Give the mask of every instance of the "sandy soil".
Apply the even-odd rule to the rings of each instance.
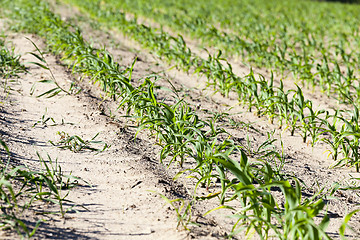
[[[52,158],[58,158],[63,170],[81,178],[88,182],[91,186],[84,183],[70,192],[69,199],[75,202],[78,206],[68,213],[64,219],[54,216],[43,216],[48,220],[40,228],[36,236],[40,239],[223,239],[227,231],[231,228],[232,220],[225,217],[231,212],[215,212],[205,217],[201,217],[205,212],[217,206],[216,201],[202,202],[194,207],[193,220],[198,223],[198,227],[191,227],[191,231],[176,230],[177,223],[175,212],[153,191],[166,195],[169,199],[183,198],[188,199],[194,185],[191,180],[183,178],[174,183],[172,179],[179,169],[174,167],[167,168],[157,162],[159,150],[154,141],[144,131],[134,140],[134,132],[125,118],[109,118],[109,109],[116,109],[116,103],[101,100],[99,89],[85,81],[80,83],[53,55],[46,55],[46,59],[60,85],[68,88],[74,81],[82,91],[79,95],[61,95],[51,98],[35,98],[53,86],[37,83],[35,93],[30,96],[30,90],[35,82],[49,77],[49,72],[34,65],[28,64],[30,74],[25,74],[12,86],[13,90],[2,108],[0,125],[2,134],[11,151],[15,162],[38,168],[36,150],[44,156],[48,153]],[[183,73],[174,69],[166,70],[170,67],[142,49],[138,45],[119,33],[114,32],[106,33],[91,29],[85,21],[78,23],[85,31],[87,39],[105,44],[110,52],[124,65],[130,64],[136,55],[139,59],[135,68],[135,77],[143,76],[152,72],[163,72],[164,79],[156,82],[163,86],[169,86],[167,78],[179,89],[188,102],[198,109],[201,116],[207,117],[210,112],[230,112],[232,119],[242,124],[236,128],[225,125],[228,131],[244,142],[247,134],[254,149],[266,140],[267,132],[274,131],[274,137],[283,141],[286,160],[284,171],[300,178],[308,187],[304,189],[304,194],[310,194],[322,187],[329,187],[335,182],[346,182],[351,176],[360,177],[352,168],[328,169],[333,162],[327,158],[326,146],[319,144],[313,148],[303,143],[299,136],[290,136],[288,132],[279,129],[265,119],[255,116],[239,106],[235,96],[225,98],[209,89],[204,90],[205,80],[196,76]],[[52,146],[49,141],[60,141],[57,133],[62,131],[88,140],[99,132],[98,138],[112,147],[97,155],[90,151],[86,151],[75,153]],[[338,238],[337,231],[346,212],[355,208],[360,202],[359,192],[339,191],[336,195],[337,199],[329,200],[328,208],[331,221],[328,232],[332,237]],[[35,61],[28,53],[35,49],[24,35],[11,33],[9,37],[24,62]],[[32,127],[44,114],[54,119],[58,124],[54,126],[38,124]],[[34,41],[42,50],[45,46],[42,41],[35,36],[25,35]],[[352,221],[355,230],[360,231],[360,216],[355,216]],[[66,18],[74,14],[66,8],[61,8],[59,12]],[[321,100],[317,105],[327,107],[334,106],[334,102]],[[360,239],[359,232],[353,233],[349,232],[349,238]],[[248,71],[238,65],[237,72]],[[12,240],[15,235],[1,236]],[[274,145],[281,151],[279,140]],[[247,123],[252,123],[250,129],[243,126]],[[114,114],[120,116],[121,112]]]

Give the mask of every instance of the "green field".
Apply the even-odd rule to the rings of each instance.
[[[73,74],[101,88],[103,100],[115,102],[121,115],[136,129],[135,138],[139,132],[146,132],[153,143],[159,147],[158,160],[166,166],[179,169],[173,179],[189,178],[194,179],[190,202],[180,198],[173,199],[160,195],[175,209],[179,226],[190,231],[192,207],[201,202],[217,200],[217,207],[208,209],[202,214],[206,216],[223,209],[230,210],[235,221],[226,237],[244,236],[259,239],[333,239],[348,238],[344,231],[350,231],[349,220],[358,221],[359,203],[354,203],[352,210],[344,214],[335,236],[326,231],[332,217],[328,213],[328,202],[340,190],[359,197],[359,178],[352,177],[352,186],[335,182],[330,186],[321,185],[309,195],[303,194],[306,188],[301,177],[285,172],[286,165],[285,150],[277,148],[269,129],[262,134],[268,138],[257,149],[247,148],[232,133],[240,127],[227,112],[206,116],[191,104],[170,79],[171,88],[165,97],[161,97],[165,87],[158,84],[161,74],[153,73],[135,77],[138,58],[128,65],[121,63],[108,47],[99,42],[91,44],[80,24],[83,17],[94,30],[119,34],[139,45],[142,50],[150,54],[165,66],[204,80],[206,88],[226,99],[234,98],[244,110],[254,113],[257,118],[268,120],[271,125],[292,136],[300,136],[304,148],[317,150],[317,146],[325,146],[332,162],[330,171],[347,167],[356,175],[360,170],[360,80],[360,5],[309,1],[282,0],[200,1],[180,0],[153,1],[135,0],[124,1],[102,0],[42,1],[2,0],[0,16],[8,21],[7,31],[36,34],[44,40],[48,53],[59,57],[61,63],[69,68]],[[13,54],[0,40],[0,76],[5,90],[8,79],[17,77],[26,69],[18,62],[20,57]],[[104,151],[108,146],[94,148],[89,145],[99,143],[93,139],[86,141],[77,136],[64,135],[58,145],[75,152],[85,150]],[[48,177],[40,183],[49,185],[48,201],[60,205],[60,214],[65,215],[59,190],[63,180],[48,180],[53,175],[46,165],[46,173],[31,173]],[[25,238],[34,235],[18,217],[16,211],[7,211],[0,218],[3,228],[17,229]],[[1,208],[13,209],[18,207],[11,185],[18,181],[2,181]],[[77,91],[73,86],[68,90],[61,87],[51,72],[52,78],[48,83],[55,84],[53,88],[37,97],[55,97],[59,94],[75,95]],[[74,9],[74,16],[62,18],[56,4]],[[26,170],[9,170],[4,166],[3,179],[20,178],[7,172],[14,171],[24,178]],[[34,55],[43,62],[38,66],[50,70],[40,50]],[[2,156],[10,159],[7,143],[0,138],[3,149]],[[200,188],[216,189],[206,195],[197,194]],[[37,198],[43,194],[38,191],[29,197]],[[330,105],[319,105],[318,99]],[[239,68],[248,73],[239,74]],[[359,236],[355,228],[354,238]]]

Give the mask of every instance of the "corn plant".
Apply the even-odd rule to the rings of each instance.
[[[53,97],[57,95],[61,92],[65,92],[66,94],[70,94],[70,93],[61,87],[56,80],[54,75],[47,62],[43,54],[37,46],[31,39],[27,38],[32,44],[35,47],[38,54],[34,53],[35,52],[31,52],[29,53],[41,62],[31,62],[29,63],[34,64],[44,69],[49,71],[51,78],[48,80],[40,80],[39,83],[49,83],[54,84],[57,86],[37,96],[38,97],[46,96],[49,98]],[[35,87],[34,84],[31,91],[31,96],[33,92]]]
[[[46,125],[49,123],[47,122],[52,122],[51,126],[57,125],[56,124],[55,120],[51,117],[47,117],[46,115],[47,113],[47,107],[45,110],[45,113],[42,115],[40,120],[35,123],[34,123],[32,127],[34,127],[38,125],[39,124],[40,124],[45,127],[49,125]]]
[[[156,76],[142,78],[137,87],[133,86],[131,78],[134,65],[122,69],[105,49],[95,49],[87,44],[78,28],[66,24],[56,15],[51,12],[42,1],[26,2],[16,0],[11,4],[21,3],[23,14],[27,17],[20,19],[34,23],[20,26],[28,31],[35,31],[45,39],[54,53],[63,54],[63,59],[76,72],[89,77],[102,88],[106,94],[119,102],[119,108],[125,108],[127,117],[132,116],[139,132],[146,128],[162,148],[160,160],[171,164],[178,161],[181,165],[186,161],[192,161],[197,166],[187,170],[193,178],[197,179],[196,188],[202,186],[207,188],[219,180],[221,184],[221,192],[203,198],[196,196],[195,190],[193,200],[207,199],[215,197],[219,198],[220,208],[234,209],[237,222],[233,229],[233,234],[242,229],[247,235],[254,231],[263,239],[271,238],[270,234],[274,234],[281,239],[298,238],[312,239],[329,238],[325,232],[328,221],[326,214],[320,224],[315,224],[314,219],[324,208],[325,204],[322,199],[302,199],[300,182],[296,179],[290,179],[276,171],[266,160],[275,154],[268,154],[265,149],[271,145],[271,139],[259,147],[260,159],[251,161],[240,145],[233,141],[231,136],[213,120],[201,120],[183,99],[171,96],[160,101],[157,96]],[[220,77],[220,85],[226,95],[227,86],[235,86],[240,96],[248,97],[259,113],[266,111],[272,116],[281,113],[287,124],[292,125],[294,129],[299,127],[298,122],[307,123],[304,111],[308,103],[304,98],[300,88],[286,92],[281,88],[275,89],[272,84],[266,84],[264,79],[257,80],[252,74],[244,84],[238,83],[239,78],[233,73],[231,68],[220,65],[222,59],[214,57],[207,61],[194,57],[196,65],[203,74],[208,74],[213,81]],[[171,49],[168,40],[175,41],[167,34],[163,32],[156,36],[154,29],[136,24],[136,19],[128,22],[122,14],[116,15],[110,10],[105,11],[99,2],[93,2],[88,5],[98,10],[96,17],[103,22],[105,17],[114,16],[114,21],[124,24],[124,29],[135,37],[147,40],[147,47],[155,50],[160,55],[166,55],[169,60],[178,56],[174,49],[182,49],[181,45]],[[64,200],[61,191],[54,191],[53,175],[45,177],[41,174],[42,183],[35,186],[43,190],[43,183],[52,183],[50,189],[46,194],[46,201],[56,201],[61,204]],[[64,146],[70,149],[74,146],[87,147],[90,142],[64,134]],[[176,209],[180,224],[188,222],[191,211],[192,203]],[[276,200],[272,193],[272,187],[279,187],[285,200],[284,205]],[[267,47],[266,44],[253,44],[252,49],[261,50]],[[306,43],[310,46],[317,44],[316,39],[308,38]],[[212,74],[206,66],[215,66],[215,78]],[[40,19],[33,18],[31,13],[40,11]],[[324,126],[334,127],[333,135],[338,138],[336,125],[328,125]],[[227,203],[237,201],[237,205],[228,207]],[[266,88],[266,94],[260,93]],[[179,200],[168,200],[173,203]],[[188,59],[180,63],[188,63]],[[263,58],[270,59],[270,55]],[[290,182],[294,181],[294,187]],[[62,208],[61,212],[67,212]]]
[[[192,223],[191,219],[192,215],[191,208],[194,203],[195,202],[191,201],[187,203],[182,199],[180,198],[171,200],[164,195],[159,193],[157,193],[166,203],[172,206],[172,207],[175,211],[177,216],[178,224],[176,228],[179,229],[180,227],[185,230],[189,230],[188,225]]]
[[[0,227],[5,230],[8,229],[13,229],[17,231],[19,235],[28,238],[32,238],[43,221],[42,218],[36,222],[34,227],[30,229],[23,215],[23,211],[27,209],[32,210],[33,201],[41,201],[48,202],[59,205],[61,217],[64,217],[64,215],[68,209],[64,209],[63,205],[65,202],[70,204],[74,203],[66,199],[69,193],[69,192],[63,195],[61,191],[75,187],[81,179],[74,176],[64,174],[61,169],[60,165],[58,165],[57,160],[53,162],[48,154],[48,163],[37,152],[37,155],[44,169],[39,171],[34,171],[25,166],[10,167],[11,155],[9,149],[3,140],[0,140],[1,145],[9,155],[6,166],[2,166],[0,184],[1,206],[2,214],[0,214]]]
[[[309,111],[310,112],[308,116],[304,117],[307,119],[305,119],[308,130],[308,132],[311,138],[311,145],[313,146],[320,140],[320,136],[324,133],[324,122],[320,120],[323,119],[319,116],[325,113],[325,110],[316,110],[315,112],[312,106],[312,102],[308,102],[307,104],[307,108]]]
[[[13,47],[9,49],[6,45],[5,41],[5,37],[0,36],[0,76],[2,79],[6,79],[18,77],[20,73],[25,72],[26,72],[26,70],[25,66],[20,63],[20,57],[19,55],[15,55]]]
[[[54,163],[49,155],[47,155],[48,161],[47,163],[37,151],[37,155],[41,164],[43,165],[45,171],[39,174],[39,180],[43,182],[36,184],[37,189],[40,190],[40,194],[38,194],[39,199],[52,203],[59,205],[60,211],[61,216],[64,218],[65,213],[74,207],[74,205],[72,201],[66,199],[70,192],[63,194],[62,190],[68,190],[78,185],[80,178],[71,175],[66,175],[63,173],[60,165],[58,165],[57,158]],[[68,209],[64,209],[64,202],[73,205]],[[42,191],[44,184],[48,189],[48,191]]]
[[[330,153],[335,161],[338,159],[338,154],[341,142],[342,141],[339,141],[339,130],[337,125],[338,121],[338,119],[339,111],[337,111],[332,115],[330,115],[329,112],[326,112],[326,116],[325,119],[321,119],[321,122],[324,124],[325,128],[324,133],[328,134],[331,136],[329,137],[324,137],[319,140],[321,140],[326,143],[331,147]],[[332,118],[332,120],[331,121],[328,119]]]
[[[84,140],[80,137],[76,135],[71,136],[67,133],[62,131],[56,133],[60,136],[60,140],[57,142],[49,141],[52,145],[56,146],[61,149],[67,149],[73,152],[80,152],[86,150],[94,151],[95,152],[99,153],[104,151],[108,148],[111,147],[105,143],[104,142],[95,140],[95,138],[100,134],[98,133],[93,137],[89,140]],[[105,145],[101,148],[96,148],[92,146],[94,144],[101,144]]]
[[[245,81],[234,74],[231,66],[226,59],[221,57],[222,50],[212,56],[209,52],[209,59],[203,59],[195,55],[188,49],[182,37],[175,38],[162,30],[157,30],[143,24],[137,24],[137,19],[126,20],[123,13],[118,14],[112,7],[106,8],[107,4],[91,3],[87,4],[76,2],[82,9],[86,9],[90,16],[108,26],[115,26],[141,43],[146,47],[157,53],[160,58],[165,58],[169,61],[177,62],[176,66],[189,72],[189,65],[194,66],[194,72],[207,76],[208,84],[226,96],[232,88],[238,93],[240,101],[248,105],[250,111],[255,107],[258,115],[267,115],[271,122],[277,116],[282,127],[284,120],[292,135],[299,131],[305,143],[309,134],[309,125],[307,121],[307,117],[304,113],[308,100],[301,97],[302,93],[299,87],[295,90],[282,91],[282,84],[277,92],[272,84],[267,84],[261,76],[258,81],[253,75],[252,71],[245,77]],[[353,70],[349,66],[347,79],[339,70],[339,64],[328,53],[322,41],[306,34],[311,32],[308,26],[304,26],[304,35],[300,36],[305,39],[295,39],[301,46],[300,54],[292,44],[283,44],[286,53],[282,49],[281,58],[289,68],[293,69],[293,73],[304,80],[308,85],[315,84],[317,75],[324,79],[324,85],[328,85],[325,90],[328,91],[328,95],[333,94],[329,91],[334,88],[334,84],[341,86],[333,92],[342,97],[338,100],[349,102],[344,96],[355,87],[350,85],[353,77]],[[318,46],[323,57],[323,64],[317,65],[316,69],[319,73],[314,72],[315,65],[313,56],[308,56],[309,52],[306,48],[314,49]],[[247,51],[260,52],[266,52],[270,47],[266,44],[254,42],[245,47]],[[208,33],[217,38],[233,43],[227,34],[219,33],[216,28],[212,28]],[[264,60],[275,59],[271,55],[257,55],[259,64]],[[343,150],[349,149],[346,139],[342,139]],[[340,55],[347,59],[346,54],[339,51]],[[281,24],[282,31],[287,28]],[[320,130],[312,133],[318,133],[324,132]],[[294,91],[295,95],[289,98]],[[283,34],[281,38],[287,38]],[[186,53],[177,52],[180,50]],[[177,43],[172,44],[173,40]],[[239,45],[243,46],[244,42]],[[332,63],[335,67],[330,66]]]
[[[304,144],[306,142],[308,131],[309,131],[307,121],[306,123],[305,110],[307,108],[309,101],[306,101],[303,95],[301,88],[298,86],[297,85],[297,89],[295,101],[296,107],[295,114],[296,114],[298,118],[300,123],[302,124],[302,128],[300,128],[302,133],[301,133],[303,140]],[[294,133],[294,126],[292,130],[291,131],[292,136]]]
[[[352,211],[345,216],[343,224],[340,226],[339,231],[340,235],[342,239],[346,239],[345,231],[347,227],[348,228],[352,229],[351,226],[348,225],[348,223],[352,216],[359,212],[360,212],[360,209],[356,209]]]
[[[342,117],[338,117],[344,122],[345,126],[344,128],[338,135],[338,141],[345,141],[347,146],[343,146],[343,151],[345,158],[340,161],[339,160],[335,166],[336,166],[340,164],[349,164],[352,166],[356,165],[355,166],[357,171],[358,172],[360,168],[359,149],[360,130],[359,125],[359,109],[354,105],[354,109],[352,113],[351,120],[347,120]],[[348,146],[350,151],[346,151]]]

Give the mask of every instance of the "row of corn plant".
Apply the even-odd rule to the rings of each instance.
[[[2,159],[0,178],[1,212],[0,217],[0,228],[4,230],[14,230],[20,235],[24,237],[29,238],[33,236],[41,224],[45,220],[41,218],[34,223],[28,220],[26,216],[31,212],[38,215],[59,214],[64,217],[66,213],[76,205],[67,198],[70,192],[69,190],[78,185],[80,179],[72,175],[65,174],[58,163],[48,155],[45,160],[38,152],[37,155],[42,166],[42,170],[33,170],[27,166],[23,165],[17,166],[12,166],[10,149],[2,139],[0,139],[1,147],[1,161]],[[37,205],[45,203],[56,207],[58,206],[59,210],[38,209]]]
[[[346,136],[340,138],[340,134],[345,132],[344,126],[351,124],[356,126],[355,122],[343,117],[351,113],[335,114],[335,119],[328,111],[322,110],[316,110],[311,101],[304,98],[301,88],[297,86],[296,90],[285,90],[281,81],[279,87],[275,87],[274,83],[273,74],[268,82],[262,75],[257,80],[252,70],[247,76],[241,78],[234,73],[231,65],[222,55],[221,51],[213,55],[209,54],[208,59],[203,59],[192,53],[180,35],[176,39],[161,29],[159,33],[154,29],[145,25],[136,23],[136,19],[127,20],[125,14],[113,9],[101,2],[72,1],[72,4],[76,4],[84,9],[100,22],[112,26],[114,26],[123,31],[142,43],[160,56],[170,61],[174,61],[177,66],[187,71],[192,70],[207,77],[209,86],[212,86],[226,96],[231,91],[235,91],[238,95],[239,101],[248,105],[250,111],[255,108],[258,115],[267,115],[271,121],[278,118],[280,126],[288,127],[293,136],[297,130],[301,135],[304,142],[310,142],[313,147],[319,140],[329,144],[332,153],[331,155],[336,162],[335,166],[355,166],[357,171],[359,171],[359,162],[354,151],[357,147],[357,141],[350,140],[357,134],[348,130]],[[342,152],[341,159],[338,159],[338,152]],[[323,136],[330,133],[330,139]],[[336,121],[336,125],[330,122],[331,120]],[[354,111],[356,111],[356,104],[354,104]],[[348,97],[348,101],[352,102],[351,98]]]
[[[351,26],[358,18],[356,12],[357,8],[349,10],[347,6],[331,5],[286,1],[280,3],[276,0],[272,0],[265,4],[260,1],[242,1],[236,4],[225,1],[218,2],[200,1],[195,4],[190,1],[154,1],[150,2],[141,0],[133,1],[118,1],[109,0],[91,2],[100,9],[113,9],[117,11],[121,9],[146,18],[150,17],[160,23],[171,27],[182,34],[185,33],[197,39],[201,39],[205,46],[210,47],[216,46],[229,55],[234,54],[240,54],[248,60],[258,65],[277,69],[281,72],[290,72],[303,83],[312,86],[319,85],[321,90],[329,96],[334,95],[342,102],[348,102],[347,96],[351,95],[358,96],[359,87],[356,81],[357,69],[359,65],[359,57],[356,53],[358,29]],[[237,16],[230,21],[235,25],[228,25],[227,20],[225,26],[230,27],[230,31],[222,31],[213,26],[218,23],[208,17],[210,13],[213,18],[226,16],[235,10],[238,16],[238,9],[242,9],[241,13],[248,13],[242,17]],[[331,6],[339,8],[343,11],[334,19],[334,15],[314,20],[303,19],[303,12],[313,11],[314,16],[318,16],[320,11],[323,17],[325,12],[331,10]],[[319,26],[324,26],[332,31],[324,32]],[[343,66],[347,69],[345,74],[338,66]],[[353,17],[350,22],[348,17],[349,11]],[[319,5],[318,8],[309,7],[309,5]],[[345,48],[351,49],[350,54]],[[357,101],[357,96],[351,99]],[[298,23],[303,20],[307,23]],[[258,7],[254,11],[254,5]],[[224,10],[228,14],[222,14]]]
[[[119,102],[119,106],[135,119],[138,131],[146,129],[155,137],[156,141],[162,148],[160,155],[160,160],[169,164],[177,162],[181,165],[186,161],[195,163],[195,167],[188,170],[198,181],[196,186],[211,184],[220,181],[221,193],[200,199],[218,197],[222,208],[231,208],[236,210],[237,223],[234,227],[233,233],[244,229],[247,234],[255,231],[261,238],[266,239],[276,235],[279,239],[309,239],[330,238],[325,231],[329,218],[325,216],[320,224],[314,223],[314,218],[324,209],[325,203],[321,197],[302,200],[301,187],[297,179],[288,179],[274,171],[272,166],[264,160],[250,161],[240,145],[222,128],[212,119],[202,120],[188,104],[175,93],[160,101],[157,96],[156,76],[150,76],[139,79],[135,85],[131,78],[134,64],[127,67],[121,67],[105,49],[96,49],[87,44],[80,32],[76,27],[62,21],[60,17],[51,12],[46,4],[40,0],[32,2],[17,0],[6,5],[12,10],[10,16],[16,19],[23,30],[35,32],[44,38],[53,52],[61,55],[63,59],[74,71],[89,77],[92,81],[96,83],[111,97]],[[279,201],[272,193],[272,187],[279,187],[284,198],[284,202]],[[228,207],[227,203],[238,201],[239,207]],[[199,199],[194,192],[194,200]]]
[[[14,166],[12,159],[11,147],[8,146],[3,139],[4,137],[0,135],[0,200],[1,213],[0,216],[0,228],[4,230],[13,230],[23,237],[28,238],[34,236],[41,223],[46,221],[40,218],[37,222],[30,221],[26,217],[29,211],[39,215],[45,215],[49,213],[55,214],[60,214],[63,218],[69,207],[64,208],[65,204],[68,206],[74,205],[71,201],[67,200],[68,190],[74,187],[80,179],[73,176],[64,174],[57,162],[57,158],[54,162],[48,154],[45,160],[38,152],[37,155],[42,166],[42,170],[34,170],[24,165]],[[17,81],[19,74],[27,71],[20,61],[20,56],[14,54],[14,50],[6,47],[5,38],[0,40],[0,73],[1,83],[5,85],[5,94],[11,93],[11,88],[7,81],[12,79]],[[37,204],[50,203],[56,206],[59,206],[59,210],[48,212],[48,210],[39,211]],[[3,99],[5,104],[6,99]]]

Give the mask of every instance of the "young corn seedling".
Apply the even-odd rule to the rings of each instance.
[[[2,214],[0,214],[0,227],[3,229],[15,229],[21,237],[32,238],[40,225],[43,221],[42,219],[38,220],[31,229],[26,219],[24,219],[23,212],[26,210],[32,210],[33,201],[41,201],[50,202],[59,205],[61,214],[63,217],[66,211],[63,207],[63,203],[73,203],[65,199],[67,197],[68,193],[62,196],[61,189],[70,189],[78,184],[79,178],[68,175],[64,175],[56,160],[55,164],[48,155],[49,164],[37,153],[40,161],[44,168],[44,171],[33,171],[24,166],[20,166],[10,169],[8,164],[2,168],[0,183],[0,195],[2,200],[1,204]],[[10,155],[10,153],[5,143],[1,140],[1,144]]]
[[[286,200],[285,205],[285,213],[283,217],[283,222],[284,226],[283,233],[281,233],[281,239],[316,239],[320,237],[320,239],[330,239],[326,232],[326,228],[328,225],[330,220],[326,214],[318,226],[314,221],[314,217],[318,215],[320,211],[324,208],[325,204],[322,199],[315,201],[311,201],[307,200],[303,202],[301,200],[301,191],[299,182],[295,179],[295,188],[291,186],[288,181],[280,184],[279,186],[284,194]]]
[[[274,107],[279,119],[279,124],[281,129],[284,124],[284,120],[285,121],[285,125],[288,125],[290,122],[289,117],[290,119],[290,106],[291,102],[289,100],[289,95],[293,93],[295,91],[293,90],[289,90],[285,92],[284,88],[283,83],[284,82],[280,81],[280,87],[278,88],[277,95],[273,97],[273,103]]]
[[[308,132],[311,138],[311,144],[312,148],[320,139],[320,137],[324,132],[324,122],[320,120],[323,119],[319,116],[325,113],[325,110],[320,110],[314,111],[312,106],[312,102],[308,102],[307,104],[307,108],[309,111],[310,112],[308,116],[305,117],[307,121],[308,128]]]
[[[239,231],[245,231],[246,235],[254,230],[260,236],[267,239],[268,231],[272,228],[270,221],[272,213],[274,210],[275,202],[271,194],[266,194],[266,190],[261,187],[258,188],[251,184],[255,181],[259,183],[262,180],[254,178],[252,171],[258,168],[257,167],[253,168],[250,164],[244,152],[241,152],[240,162],[237,162],[223,155],[218,155],[214,156],[214,160],[219,164],[223,165],[227,169],[234,175],[236,180],[227,182],[224,190],[232,189],[236,192],[231,197],[225,200],[225,202],[231,201],[238,199],[241,205],[241,209],[239,211],[232,207],[226,206],[221,206],[208,212],[207,214],[217,209],[224,208],[230,208],[237,212],[232,216],[238,219],[237,223],[234,225],[232,234],[235,234]]]
[[[273,83],[274,83],[274,76],[272,71],[271,73],[271,77],[269,81],[266,81],[264,77],[260,75],[261,79],[261,88],[260,92],[263,105],[262,107],[264,110],[263,109],[263,114],[268,116],[269,119],[271,124],[273,124],[273,121],[277,114],[276,112],[274,98],[275,95]]]
[[[339,132],[338,139],[339,142],[345,142],[346,146],[343,146],[343,152],[345,156],[348,160],[347,159],[346,164],[349,164],[356,167],[356,171],[359,172],[360,166],[359,146],[360,144],[359,139],[360,141],[360,131],[359,120],[360,113],[359,115],[359,110],[354,104],[353,106],[354,110],[352,112],[351,120],[349,120],[349,121],[342,117],[339,117],[344,123],[346,127],[342,129],[343,130]],[[351,150],[351,153],[348,151]]]
[[[28,63],[36,65],[44,69],[49,71],[50,75],[50,79],[40,80],[39,83],[49,83],[54,84],[57,86],[37,96],[38,97],[47,96],[48,99],[57,95],[61,92],[65,92],[65,93],[70,95],[70,93],[61,87],[56,80],[54,75],[45,58],[42,52],[38,47],[31,39],[27,38],[26,39],[30,41],[35,48],[37,53],[33,52],[29,52],[29,54],[30,54],[40,61],[41,62],[30,62]],[[34,84],[31,90],[31,96],[35,90],[35,86]]]
[[[51,117],[48,117],[46,116],[47,112],[47,107],[45,110],[45,113],[42,115],[41,120],[40,120],[33,124],[35,125],[31,126],[34,127],[38,125],[39,124],[40,124],[44,127],[47,127],[48,122],[52,122],[53,123],[49,126],[55,126],[56,124],[55,120]]]
[[[68,174],[68,175],[63,172],[61,167],[58,162],[58,161],[57,157],[54,162],[51,157],[47,153],[47,162],[37,151],[37,155],[39,159],[39,160],[43,167],[47,176],[49,176],[52,182],[57,185],[58,188],[62,190],[68,190],[78,185],[80,181],[87,183],[83,180],[70,174]]]
[[[59,141],[55,143],[51,141],[49,141],[52,145],[56,146],[59,148],[63,149],[67,149],[73,152],[80,152],[84,150],[88,150],[93,151],[99,153],[104,151],[108,148],[111,147],[102,141],[96,141],[95,138],[100,134],[98,133],[93,137],[89,140],[84,140],[80,137],[76,135],[71,136],[68,134],[62,131],[57,133],[60,137]],[[104,144],[103,148],[96,148],[91,146],[94,144]]]
[[[0,36],[0,77],[3,81],[4,80],[8,80],[6,79],[19,77],[19,74],[27,71],[25,67],[25,66],[20,63],[20,56],[14,54],[14,49],[10,49],[5,46],[5,38],[4,36]],[[5,82],[4,90],[5,88],[6,90],[6,81]]]
[[[346,235],[345,232],[347,228],[348,228],[354,232],[356,232],[353,229],[348,223],[352,217],[356,214],[360,212],[360,209],[356,209],[354,210],[349,213],[344,217],[344,221],[340,227],[339,229],[339,233],[341,237],[341,239],[346,239]]]
[[[59,205],[60,209],[61,216],[64,218],[65,213],[71,209],[75,206],[73,202],[66,199],[70,192],[69,191],[65,194],[63,194],[62,190],[68,190],[78,185],[78,183],[81,179],[77,177],[71,175],[71,172],[69,175],[65,175],[62,170],[60,165],[58,165],[57,158],[54,163],[49,155],[47,155],[48,161],[45,161],[37,151],[37,155],[41,164],[43,165],[45,171],[42,173],[40,173],[40,178],[49,190],[48,192],[41,192],[41,198],[52,203]],[[70,209],[64,209],[64,203],[73,205],[68,208]],[[47,198],[43,198],[43,196],[48,196]]]
[[[339,141],[339,137],[338,124],[339,116],[338,118],[339,112],[340,111],[335,111],[334,115],[330,115],[328,111],[327,110],[325,119],[320,119],[324,126],[324,133],[330,135],[330,137],[324,137],[320,139],[322,141],[328,144],[331,148],[331,150],[329,150],[329,156],[331,153],[333,160],[337,161],[338,155],[338,154],[341,142]],[[328,119],[332,118],[332,120],[331,121]]]
[[[309,102],[310,101],[305,101],[301,88],[298,86],[297,85],[296,100],[295,99],[296,103],[297,110],[295,110],[299,120],[302,125],[302,127],[300,127],[301,133],[303,140],[304,143],[306,143],[307,135],[309,130],[309,126],[307,122],[306,123],[306,119],[304,111],[306,109]],[[294,128],[293,128],[291,133],[294,134]]]
[[[165,196],[163,194],[157,193],[158,194],[159,194],[162,199],[173,208],[176,213],[178,223],[176,228],[179,229],[180,227],[185,230],[189,230],[188,225],[193,223],[192,222],[191,220],[192,216],[192,206],[194,203],[194,201],[191,201],[187,202],[183,199],[180,198],[171,200],[169,199]]]

